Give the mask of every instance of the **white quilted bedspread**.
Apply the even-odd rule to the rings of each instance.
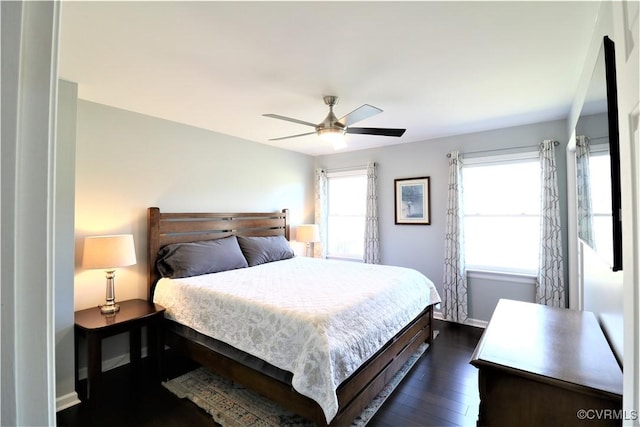
[[[329,422],[338,411],[336,387],[428,305],[441,302],[433,282],[415,270],[406,268],[300,257],[290,259],[247,268],[181,279],[161,279],[155,288],[154,301],[166,307],[167,317],[260,358],[279,368],[293,373],[292,385],[300,393],[318,401]]]

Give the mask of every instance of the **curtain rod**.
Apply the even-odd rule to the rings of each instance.
[[[608,139],[608,136],[592,137],[585,136],[585,138],[586,138],[591,141],[592,140]]]
[[[324,168],[328,173],[333,172],[345,172],[354,170],[358,170],[367,169],[368,165],[366,164],[364,165],[357,165],[339,168]],[[375,163],[374,161],[374,165],[377,165],[376,161]]]
[[[535,145],[521,146],[496,149],[475,151],[462,153],[462,155],[467,154],[481,154],[495,152],[500,152],[512,150],[516,150],[528,148],[541,148],[543,143],[539,143],[541,144]],[[557,147],[559,145],[559,141],[553,140],[554,147]],[[447,152],[446,157],[449,158],[451,157],[451,154]]]
[[[603,140],[607,140],[604,142],[599,142],[591,144],[592,145],[596,146],[603,145],[607,144],[608,140],[608,136],[594,137],[593,138],[584,136],[588,141],[590,143],[596,141]],[[580,142],[576,136],[576,146],[581,146]]]

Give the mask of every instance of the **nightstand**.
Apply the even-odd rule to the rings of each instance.
[[[75,312],[75,376],[76,390],[79,389],[78,359],[80,342],[80,338],[86,338],[87,346],[87,376],[86,401],[99,401],[101,390],[102,356],[102,339],[128,331],[130,338],[130,361],[134,372],[138,372],[141,359],[141,327],[147,327],[147,343],[148,355],[151,359],[151,366],[155,379],[159,380],[162,372],[162,359],[164,343],[163,328],[162,326],[165,308],[159,305],[140,299],[134,299],[118,303],[121,309],[113,315],[103,315],[97,307]]]

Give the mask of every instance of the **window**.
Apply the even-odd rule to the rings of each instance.
[[[610,157],[608,151],[592,145],[589,158],[589,169],[591,188],[591,203],[593,227],[593,235],[595,239],[594,246],[603,254],[613,254],[613,242],[611,237],[613,234],[613,225],[611,219],[612,215],[611,174]]]
[[[366,170],[327,173],[327,200],[328,208],[327,257],[356,259],[363,260],[364,252],[364,239],[366,212],[366,200],[367,182]]]
[[[512,272],[528,274],[536,274],[538,267],[539,244],[540,238],[540,168],[537,153],[529,155],[519,155],[517,159],[503,157],[465,160],[462,170],[464,231],[465,235],[465,262],[468,269]]]

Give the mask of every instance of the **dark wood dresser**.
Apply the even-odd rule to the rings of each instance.
[[[593,313],[554,308],[541,305],[503,299],[499,301],[489,324],[475,350],[470,363],[479,369],[479,382],[480,404],[478,426],[519,426],[621,425],[622,421],[622,372]]]

